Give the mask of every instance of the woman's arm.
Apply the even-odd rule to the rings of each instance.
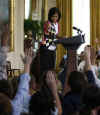
[[[55,78],[55,74],[51,71],[48,71],[46,80],[48,85],[51,90],[54,97],[56,106],[58,110],[58,115],[62,115],[62,109],[60,100],[58,95],[56,82]]]
[[[50,27],[51,25],[49,21],[48,21],[44,23],[44,29],[43,27],[44,31],[44,35],[50,35]]]

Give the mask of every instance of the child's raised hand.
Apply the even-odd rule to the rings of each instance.
[[[21,55],[20,55],[23,63],[26,64],[31,64],[32,62],[33,57],[34,59],[34,54],[32,48],[26,48],[25,51],[25,56],[24,57]]]
[[[90,58],[90,47],[86,46],[84,50],[84,54],[86,59],[89,58]]]
[[[57,87],[56,82],[55,75],[53,71],[48,71],[47,74],[46,81],[48,86],[51,90],[51,91],[54,93],[52,94],[57,93]]]
[[[32,48],[27,49],[25,50],[25,54],[26,64],[31,64],[33,56],[33,53]]]

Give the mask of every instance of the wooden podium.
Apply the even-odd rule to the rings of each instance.
[[[67,69],[65,81],[64,86],[64,94],[66,94],[68,88],[68,84],[67,84],[70,72],[77,70],[77,65],[78,67],[77,63],[78,65],[77,60],[77,52],[76,54],[78,47],[79,49],[79,46],[85,42],[84,37],[84,36],[80,34],[81,35],[74,36],[70,38],[63,38],[56,41],[55,40],[55,44],[62,44],[63,45],[66,50],[67,48],[67,57],[68,57],[66,61],[67,61]]]

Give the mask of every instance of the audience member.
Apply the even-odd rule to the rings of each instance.
[[[96,87],[98,86],[92,85],[88,85],[86,89],[84,91],[82,97],[83,108],[80,112],[80,115],[99,115],[98,112],[100,112],[100,98],[99,100],[100,94],[100,88]]]
[[[53,71],[48,71],[42,76],[43,78],[43,83],[41,87],[40,91],[39,91],[33,95],[30,101],[30,106],[29,110],[30,108],[30,113],[32,113],[32,115],[41,115],[39,114],[44,115],[61,115],[62,112],[60,100],[58,96],[57,88],[55,79],[55,75]]]
[[[75,113],[80,111],[81,107],[81,103],[82,105],[81,100],[81,95],[84,89],[87,84],[86,76],[82,73],[77,71],[72,71],[74,72],[71,72],[69,77],[68,84],[71,90],[71,91],[66,94],[63,98],[62,107],[63,105],[63,115],[71,115]]]
[[[0,93],[0,115],[12,115],[12,107],[10,99],[5,95],[2,93]]]
[[[7,80],[7,76],[6,67],[6,62],[7,58],[8,46],[7,46],[9,38],[9,30],[8,25],[4,25],[1,36],[1,42],[0,55],[0,80],[5,79]]]

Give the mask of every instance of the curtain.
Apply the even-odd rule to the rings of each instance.
[[[36,0],[30,0],[30,10],[29,19],[32,19],[32,14],[33,12],[36,8]]]
[[[47,21],[48,19],[48,0],[42,0],[42,19],[43,21]]]
[[[68,38],[66,37],[71,37],[72,35],[72,0],[56,0],[56,5],[59,10],[60,10],[61,14],[60,27],[60,31],[59,36],[65,37]],[[57,46],[56,62],[56,68],[58,72],[59,70],[59,65],[63,56],[66,52],[64,48],[60,45]]]
[[[97,14],[96,19],[96,38],[98,39],[99,43],[98,44],[100,44],[100,0],[96,0],[96,9],[97,7],[96,16]],[[97,46],[97,44],[95,45]],[[99,45],[99,46],[100,46],[100,45]]]
[[[97,39],[98,39],[100,43],[100,0],[90,0],[90,31],[91,45],[94,47],[98,46],[97,45],[95,41]]]

